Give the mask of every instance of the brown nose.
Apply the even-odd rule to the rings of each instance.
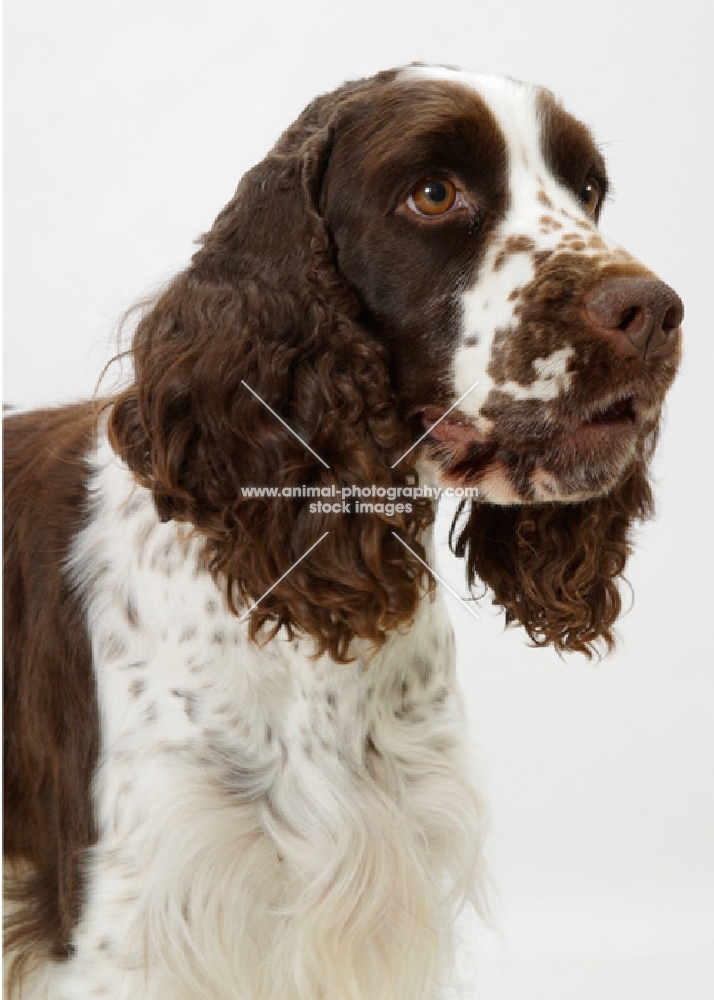
[[[654,278],[615,277],[604,280],[588,293],[585,299],[586,313],[592,324],[611,339],[616,350],[623,356],[640,356],[644,358],[669,354],[676,348],[677,339],[674,334],[683,319],[683,305],[678,295],[666,284]]]

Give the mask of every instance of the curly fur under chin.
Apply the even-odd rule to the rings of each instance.
[[[521,624],[535,645],[552,645],[559,652],[578,651],[590,658],[601,643],[609,652],[615,644],[612,628],[622,609],[618,584],[632,549],[632,532],[636,523],[653,515],[653,500],[645,459],[641,455],[607,495],[576,504],[557,502],[507,507],[480,503],[462,504],[450,531],[450,542],[456,556],[465,557],[470,585],[485,584],[492,589],[494,602],[505,609],[507,624]]]

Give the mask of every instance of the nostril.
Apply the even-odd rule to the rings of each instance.
[[[680,304],[676,304],[669,307],[665,313],[661,324],[663,332],[668,335],[678,328],[682,322],[683,314],[683,310]]]
[[[626,334],[633,334],[638,332],[642,327],[645,320],[644,311],[640,307],[635,305],[625,309],[617,326],[619,330]]]

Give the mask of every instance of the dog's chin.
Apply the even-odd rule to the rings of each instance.
[[[425,439],[422,456],[432,471],[432,477],[444,488],[450,488],[458,496],[467,495],[485,502],[505,505],[553,502],[558,503],[576,503],[607,495],[622,479],[636,457],[641,430],[629,417],[610,421],[595,421],[584,423],[572,431],[541,441],[501,441],[479,433],[461,422],[455,427],[441,427]]]

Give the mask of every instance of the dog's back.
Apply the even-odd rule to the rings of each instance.
[[[40,941],[56,958],[66,954],[82,899],[81,855],[94,839],[95,832],[89,792],[98,751],[98,720],[90,648],[81,599],[63,570],[80,513],[86,508],[88,470],[84,461],[91,439],[94,417],[91,405],[81,405],[12,415],[4,420],[4,846],[11,915],[6,934],[6,947],[17,954],[30,942],[36,951]]]

